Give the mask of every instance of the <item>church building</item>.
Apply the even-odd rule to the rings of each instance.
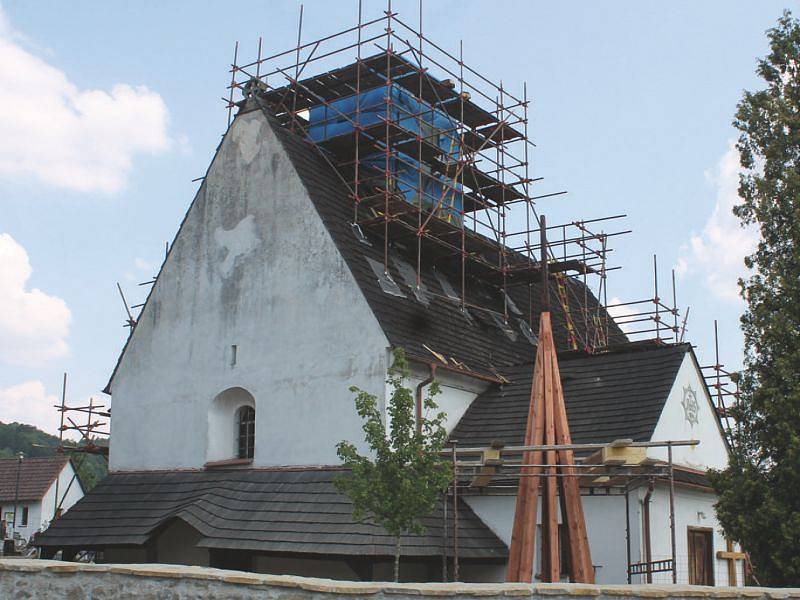
[[[348,439],[366,451],[351,385],[376,395],[385,411],[387,372],[395,349],[402,348],[411,365],[410,387],[422,395],[434,379],[442,385],[439,402],[455,452],[471,450],[476,467],[464,466],[456,487],[425,521],[426,533],[402,537],[401,579],[423,581],[459,581],[505,581],[519,478],[514,476],[512,450],[525,442],[542,293],[539,235],[535,222],[512,229],[534,205],[526,149],[513,164],[511,144],[527,146],[527,98],[513,99],[501,85],[496,106],[465,86],[464,71],[426,56],[397,39],[379,39],[379,53],[363,59],[365,32],[356,59],[316,76],[311,43],[282,57],[304,63],[296,68],[258,58],[260,67],[234,67],[234,88],[245,93],[228,128],[177,233],[105,390],[112,398],[109,476],[36,539],[44,557],[90,551],[106,563],[173,563],[352,580],[386,580],[392,577],[393,540],[378,525],[353,519],[351,503],[332,484],[341,473],[336,444]],[[743,584],[743,561],[721,533],[705,471],[727,465],[726,436],[691,344],[675,339],[630,339],[586,281],[605,266],[567,248],[570,234],[552,251],[550,304],[568,422],[581,474],[580,488],[596,582]],[[390,13],[375,24],[391,38],[399,17]]]

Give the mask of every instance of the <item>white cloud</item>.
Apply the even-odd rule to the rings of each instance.
[[[705,173],[707,180],[716,187],[716,204],[701,233],[693,235],[688,244],[682,248],[682,254],[675,265],[676,274],[682,277],[692,273],[701,275],[708,290],[719,299],[736,302],[739,298],[738,278],[748,275],[743,258],[755,250],[758,240],[758,231],[753,227],[741,228],[739,219],[732,214],[732,208],[741,202],[738,195],[739,175],[741,171],[738,152],[735,147],[735,143],[731,141],[728,149],[713,170]]]
[[[127,281],[132,282],[141,283],[144,279],[150,280],[158,272],[154,262],[152,262],[140,257],[136,257],[133,262],[133,268],[125,271],[124,276]]]
[[[142,258],[138,257],[134,259],[134,266],[141,271],[147,272],[153,270],[154,266],[149,262]]]
[[[0,234],[0,361],[14,365],[36,365],[67,356],[69,349],[65,339],[68,333],[71,313],[63,300],[35,288],[28,290],[26,285],[32,271],[27,252],[8,234]]]
[[[609,301],[607,310],[623,332],[629,333],[637,330],[637,325],[645,325],[639,329],[647,328],[647,323],[634,323],[628,322],[632,319],[641,317],[633,317],[636,312],[643,312],[643,310],[635,310],[635,305],[625,306],[617,306],[623,302],[620,298],[614,297]]]
[[[135,154],[156,154],[167,150],[173,143],[167,133],[168,111],[160,95],[144,87],[118,83],[108,91],[93,89],[80,89],[61,71],[28,51],[25,37],[12,29],[0,9],[0,140],[0,176],[29,176],[49,185],[82,192],[116,192],[125,186]]]
[[[59,402],[58,397],[46,393],[45,387],[41,381],[31,380],[17,385],[5,388],[0,388],[0,421],[5,423],[18,422],[32,425],[52,435],[58,435],[60,420],[59,414],[55,407]]]

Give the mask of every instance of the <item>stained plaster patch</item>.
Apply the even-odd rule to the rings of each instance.
[[[258,143],[263,122],[259,119],[246,119],[239,122],[233,130],[233,139],[237,144],[243,160],[248,164],[254,159],[260,147]]]
[[[253,215],[248,215],[239,222],[236,226],[229,230],[219,227],[214,232],[214,239],[221,250],[226,251],[224,259],[219,262],[219,270],[223,278],[227,278],[233,270],[237,259],[252,252],[261,242],[256,230],[255,219]]]

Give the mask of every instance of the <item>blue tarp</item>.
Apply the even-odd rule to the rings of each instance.
[[[446,157],[454,160],[458,159],[459,150],[455,121],[446,114],[415,98],[407,91],[394,85],[373,89],[323,105],[312,107],[309,111],[308,136],[317,142],[353,132],[357,117],[362,128],[383,122],[387,115],[387,92],[390,96],[389,119],[414,135],[418,133],[429,143],[437,145]],[[452,222],[460,222],[463,197],[460,186],[451,180],[446,184],[441,177],[426,173],[430,168],[407,155],[400,153],[390,159],[390,170],[393,175],[395,190],[402,194],[409,203],[419,204],[419,173],[422,172],[422,205],[429,207],[438,205],[442,207],[441,217]],[[383,172],[385,165],[385,157],[379,154],[362,158],[362,162]]]

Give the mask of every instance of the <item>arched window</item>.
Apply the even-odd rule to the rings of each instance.
[[[221,392],[215,396],[208,409],[207,423],[206,454],[206,463],[212,463],[240,458],[249,460],[254,458],[255,416],[256,401],[252,394],[247,390],[241,387],[231,387]]]
[[[243,459],[252,459],[254,455],[255,425],[255,409],[251,406],[243,406],[237,411],[238,423],[238,458]]]

